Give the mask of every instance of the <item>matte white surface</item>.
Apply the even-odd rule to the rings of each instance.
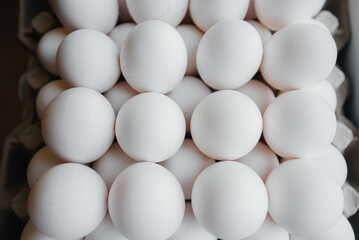
[[[253,20],[246,21],[249,23],[256,29],[259,34],[259,35],[261,38],[263,45],[272,37],[272,34],[270,30],[262,24],[259,22],[254,20]]]
[[[119,50],[120,49],[121,51],[121,48],[125,39],[130,31],[137,25],[133,23],[122,23],[117,26],[110,32],[108,36],[115,42]]]
[[[32,221],[28,221],[28,222],[23,230],[20,240],[55,240],[55,239],[48,237],[43,234],[36,229],[31,222]],[[57,239],[60,240],[62,239]]]
[[[134,89],[129,86],[127,82],[122,81],[117,83],[116,83],[113,87],[106,92],[105,91],[104,95],[110,103],[112,106],[116,115],[119,111],[120,109],[126,101],[138,94]]]
[[[244,239],[245,240],[289,240],[289,233],[274,222],[272,218],[268,215],[267,216],[264,222],[260,228],[254,234],[249,237]]]
[[[86,236],[84,240],[127,240],[115,227],[112,222],[110,217],[107,213],[105,217],[99,226],[92,232]]]

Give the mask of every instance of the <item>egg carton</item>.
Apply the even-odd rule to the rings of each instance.
[[[21,77],[18,91],[18,95],[24,106],[23,122],[9,134],[5,141],[0,168],[0,221],[5,220],[13,231],[11,237],[7,235],[2,236],[4,229],[0,229],[0,239],[19,239],[23,228],[28,219],[27,212],[27,197],[29,190],[26,180],[26,171],[28,163],[35,152],[44,145],[41,133],[39,120],[36,115],[35,100],[38,90],[46,83],[56,78],[43,69],[36,58],[36,45],[43,34],[60,25],[50,8],[47,0],[20,0],[20,12],[19,39],[29,51],[29,62],[27,70]],[[349,217],[355,232],[359,237],[359,213],[355,214],[359,208],[359,161],[359,131],[343,114],[343,106],[350,88],[349,82],[340,68],[336,66],[328,80],[336,90],[338,98],[338,105],[336,111],[338,122],[336,135],[333,144],[344,154],[348,164],[348,180],[343,187],[345,201],[344,216]],[[343,48],[348,41],[350,32],[347,11],[347,0],[327,0],[325,8],[315,19],[326,25],[334,37],[339,50]]]

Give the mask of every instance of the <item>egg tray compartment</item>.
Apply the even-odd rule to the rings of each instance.
[[[36,57],[36,44],[45,32],[60,25],[55,16],[51,11],[47,0],[20,0],[19,29],[19,38],[28,50],[29,60],[27,70],[21,77],[19,81],[18,95],[23,105],[23,121],[7,136],[3,149],[3,155],[0,164],[0,239],[19,239],[22,231],[28,219],[27,210],[27,197],[29,190],[26,179],[27,166],[31,158],[44,144],[41,135],[40,122],[36,115],[35,104],[36,95],[41,87],[47,82],[56,79],[42,68]],[[359,131],[342,113],[342,109],[350,88],[350,84],[340,70],[336,68],[332,84],[337,85],[338,105],[336,112],[338,123],[338,134],[334,143],[343,152],[348,164],[348,183],[344,184],[346,215],[353,215],[359,207],[359,173]],[[347,12],[347,0],[327,0],[325,8],[331,11],[339,20],[339,28],[333,34],[339,50],[343,48],[349,39],[349,26]],[[359,240],[359,212],[349,219]]]

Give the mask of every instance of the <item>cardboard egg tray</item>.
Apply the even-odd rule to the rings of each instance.
[[[56,78],[43,69],[36,58],[36,45],[42,35],[51,29],[60,26],[59,22],[51,11],[47,0],[20,0],[20,11],[19,38],[29,52],[29,61],[27,70],[20,79],[18,95],[24,105],[23,122],[9,134],[5,141],[3,154],[0,164],[0,239],[19,239],[23,228],[28,219],[27,212],[27,197],[29,190],[26,180],[26,171],[28,163],[33,155],[44,145],[41,135],[40,123],[35,110],[35,100],[37,92],[45,83]],[[336,90],[338,98],[338,105],[336,111],[338,122],[336,135],[333,143],[339,150],[343,152],[348,163],[348,179],[343,188],[345,203],[344,215],[349,217],[355,232],[359,240],[359,213],[355,214],[359,207],[359,155],[359,130],[341,113],[350,88],[350,84],[342,70],[337,66],[333,71],[328,80]],[[328,26],[334,37],[339,51],[347,44],[350,36],[350,30],[347,10],[348,4],[347,0],[327,0],[325,9],[329,11],[323,11],[316,17]]]

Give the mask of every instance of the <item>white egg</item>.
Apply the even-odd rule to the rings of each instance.
[[[343,194],[341,188],[334,177],[327,171],[318,164],[310,160],[298,159],[284,162],[274,169],[267,178],[266,185],[269,197],[269,212],[274,221],[279,225],[291,233],[296,235],[305,236],[315,235],[328,230],[339,220],[343,210]]]
[[[182,21],[186,13],[188,6],[188,0],[126,0],[127,6],[130,13],[132,17],[136,23],[140,23],[149,20],[158,20],[166,22],[171,25],[175,27]]]
[[[186,202],[185,207],[185,212],[184,217],[180,226],[175,233],[167,240],[217,240],[217,238],[208,232],[199,224],[194,215],[191,204],[190,202]]]
[[[116,115],[125,102],[139,93],[129,86],[127,82],[123,81],[120,82],[116,83],[111,89],[104,93],[104,95],[110,103],[112,106]]]
[[[173,100],[166,96],[158,93],[144,93],[135,96],[126,102],[119,111],[116,121],[116,137],[119,144],[125,153],[135,160],[143,161],[158,162],[164,161],[174,155],[182,145],[185,135],[185,120],[182,112],[180,108]]]
[[[309,156],[329,145],[332,141],[335,135],[337,123],[336,122],[336,117],[328,102],[316,95],[302,90],[285,92],[277,97],[266,109],[263,119],[263,135],[269,147],[277,154],[285,158],[301,158]]]
[[[89,29],[82,29],[71,33],[62,41],[57,53],[57,65],[59,73],[63,80],[71,86],[92,88],[93,89],[100,92],[104,92],[110,89],[117,81],[120,75],[119,50],[114,42],[106,35],[98,31]]]
[[[250,23],[255,29],[256,29],[258,33],[261,38],[263,45],[272,37],[272,34],[270,30],[259,22],[258,21],[250,20],[246,22]]]
[[[65,28],[56,28],[49,31],[43,35],[38,43],[36,53],[39,61],[44,68],[52,74],[56,76],[60,75],[58,73],[56,61],[56,54],[59,46],[62,41],[69,33]]]
[[[309,237],[301,237],[293,235],[291,235],[291,240],[339,240],[337,239],[344,240],[355,240],[355,237],[353,229],[349,221],[343,216],[341,216],[338,222],[329,230],[325,232],[315,236]]]
[[[119,21],[122,22],[133,22],[133,20],[129,12],[127,5],[126,0],[118,0],[119,10]]]
[[[180,34],[170,25],[164,22],[151,20],[139,24],[129,33],[122,46],[121,51],[121,66],[123,74],[126,80],[132,88],[139,92],[147,92],[149,91],[163,93],[167,93],[176,87],[182,79],[185,73],[187,65],[187,52],[185,44]]]
[[[213,164],[206,168],[198,177],[195,182],[192,193],[192,207],[197,220],[208,231],[217,237],[223,239],[242,239],[250,236],[258,230],[266,218],[268,205],[268,196],[263,182],[257,174],[253,170],[241,163],[230,161],[226,161]]]
[[[161,165],[168,169],[177,178],[181,185],[184,192],[185,199],[190,201],[193,185],[195,181],[198,176],[202,171],[204,169],[210,165],[215,163],[215,160],[210,158],[206,156],[196,147],[191,139],[185,139],[180,149],[176,153],[176,154],[169,159],[161,163]]]
[[[236,160],[237,161],[246,165],[255,171],[261,178],[264,182],[266,180],[269,174],[275,167],[279,165],[279,161],[277,157],[268,146],[260,142],[258,142],[258,143],[252,151],[243,157]]]
[[[199,29],[192,25],[188,24],[182,24],[184,25],[180,25],[176,28],[178,32],[179,32],[185,43],[187,51],[187,55],[188,59],[187,64],[186,75],[191,75],[193,76],[198,75],[198,72],[196,64],[196,56],[198,45],[200,41],[203,36],[203,34]]]
[[[212,26],[217,23],[224,20],[235,19],[244,19],[248,9],[250,0],[223,0],[219,1],[215,0],[191,0],[189,7],[191,16],[195,25],[205,32]]]
[[[221,90],[204,97],[194,110],[191,120],[191,134],[194,142],[199,149],[205,154],[213,159],[222,160],[233,160],[242,157],[250,152],[257,144],[261,135],[262,129],[262,118],[259,110],[255,103],[247,96],[239,92],[231,90]]]
[[[223,89],[234,89],[242,86],[250,80],[258,70],[262,59],[262,41],[256,29],[248,23],[242,20],[237,19],[233,19],[220,22],[211,27],[204,35],[198,46],[197,55],[197,66],[199,74],[206,84],[213,88],[218,90]]]
[[[46,109],[42,121],[42,134],[45,143],[52,152],[60,158],[70,162],[87,163],[91,162],[101,157],[106,152],[113,142],[114,136],[114,130],[115,116],[111,105],[103,95],[91,89],[78,87],[69,89],[57,96],[49,105]]]
[[[272,218],[268,215],[267,216],[264,222],[260,228],[254,234],[247,238],[243,239],[244,240],[289,240],[289,233],[274,222]]]
[[[114,28],[109,34],[109,36],[116,44],[119,50],[122,46],[125,39],[129,33],[136,25],[133,23],[122,23]]]
[[[64,163],[61,159],[56,156],[45,146],[46,147],[41,148],[31,159],[27,168],[27,180],[28,184],[31,188],[37,179],[42,175],[49,169],[57,165]]]
[[[131,165],[138,162],[126,155],[122,150],[117,142],[116,142],[111,145],[111,146],[109,150],[99,159],[95,161],[93,165],[93,169],[101,176],[106,184],[106,185],[109,190],[113,182],[117,176],[122,170]]]
[[[325,99],[329,103],[333,110],[334,111],[336,110],[337,104],[337,96],[335,90],[331,84],[326,80],[325,80],[320,83],[312,88],[305,89],[303,90],[309,91],[313,93],[317,94]]]
[[[36,97],[36,112],[39,119],[42,120],[43,114],[46,108],[51,101],[57,96],[61,93],[71,87],[62,80],[56,80],[48,83],[43,86],[38,93]]]
[[[51,168],[38,179],[33,186],[29,194],[28,201],[28,211],[30,219],[36,228],[47,236],[57,239],[72,239],[81,238],[92,232],[102,222],[107,210],[107,188],[101,177],[92,169],[84,165],[73,163],[66,163]]]
[[[255,6],[255,0],[250,0],[250,1],[249,5],[248,10],[244,19],[247,20],[252,20],[256,19],[257,15],[256,17]]]
[[[115,180],[111,188],[109,196],[109,212],[112,220],[116,228],[127,238],[132,239],[164,240],[169,238],[179,227],[183,218],[185,209],[185,202],[182,189],[176,178],[166,169],[158,164],[145,162],[147,163],[139,163],[132,165],[121,172]]]
[[[186,122],[186,132],[189,133],[190,131],[190,123],[193,111],[198,104],[204,97],[208,95],[212,92],[210,88],[201,80],[195,77],[189,76],[185,76],[178,86],[166,95],[177,103],[181,109],[184,115]]]
[[[85,240],[127,240],[118,230],[113,224],[109,215],[107,213],[101,224],[92,232],[85,237]]]
[[[300,23],[287,26],[274,34],[267,42],[264,47],[264,56],[260,70],[265,80],[273,87],[282,90],[289,90],[313,87],[317,85],[328,77],[332,71],[335,65],[337,56],[337,50],[335,42],[333,38],[329,32],[318,26],[310,23]]]
[[[51,238],[38,231],[31,222],[32,221],[28,221],[28,222],[23,230],[20,240],[56,240],[56,239]],[[57,240],[61,240],[62,239],[57,239]]]
[[[299,1],[293,0],[255,0],[255,6],[256,14],[258,18],[264,25],[273,30],[278,30],[289,24],[291,24],[305,20],[314,17],[322,8],[326,0],[303,0]]]
[[[117,21],[118,17],[119,9],[118,4],[118,0],[79,0],[75,1],[69,0],[51,0],[49,1],[56,15],[60,21],[68,31],[72,31],[80,29],[92,29],[100,31],[107,34],[113,29]]]
[[[255,102],[259,109],[262,115],[263,115],[267,107],[275,98],[275,96],[271,88],[269,87],[264,83],[254,79],[247,83],[243,86],[237,89],[237,91],[241,92],[249,97]]]

